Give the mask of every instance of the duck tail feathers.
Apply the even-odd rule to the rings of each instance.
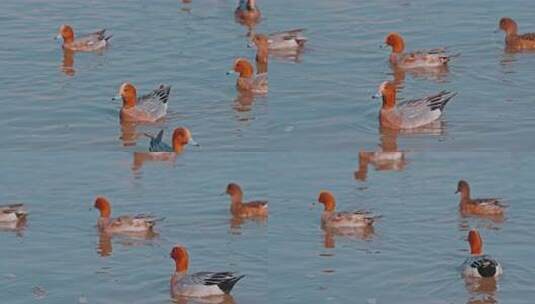
[[[237,282],[242,279],[246,275],[239,275],[241,276],[233,277],[218,284],[218,286],[224,293],[229,294]]]

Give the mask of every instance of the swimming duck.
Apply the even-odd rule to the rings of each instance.
[[[277,32],[268,34],[267,36],[263,35],[267,38],[268,46],[269,50],[274,51],[280,50],[284,50],[297,49],[303,47],[308,40],[308,37],[303,36],[303,32],[307,29],[299,28],[301,29],[294,29],[286,31]],[[257,34],[252,36],[252,42],[254,42],[254,38],[258,35],[262,34]]]
[[[172,276],[170,282],[170,290],[172,298],[181,297],[202,297],[219,296],[229,294],[237,282],[245,276],[243,275],[238,275],[232,272],[199,272],[188,275],[189,257],[186,247],[176,246],[171,251],[170,256],[175,262],[175,272]]]
[[[239,217],[253,217],[258,216],[263,217],[268,216],[268,201],[259,201],[243,202],[243,193],[240,186],[235,183],[229,183],[226,189],[226,194],[230,195],[231,201],[231,206],[230,210],[233,215]]]
[[[101,50],[107,46],[109,40],[112,36],[106,36],[105,29],[76,38],[75,38],[73,29],[70,25],[64,24],[59,28],[59,33],[56,37],[56,39],[63,39],[63,48],[69,50],[73,51],[77,51],[88,52]]]
[[[483,242],[478,231],[475,228],[469,231],[468,237],[468,241],[470,245],[471,255],[470,257],[466,259],[463,265],[464,271],[463,270],[464,275],[469,277],[484,278],[495,278],[502,274],[503,272],[501,265],[493,258],[490,256],[483,254]]]
[[[161,85],[156,89],[149,93],[138,98],[135,86],[129,83],[125,83],[121,85],[119,92],[119,96],[114,97],[113,100],[122,100],[123,104],[120,113],[121,121],[136,122],[154,122],[164,117],[167,113],[169,95],[171,87],[169,86]]]
[[[239,58],[234,61],[233,70],[228,72],[227,74],[235,73],[239,74],[236,85],[238,90],[244,92],[248,92],[258,94],[267,94],[268,90],[267,73],[258,74],[254,75],[254,69],[251,63],[247,59],[243,58]]]
[[[470,196],[470,188],[468,182],[461,180],[458,183],[456,194],[460,192],[460,197],[461,197],[459,205],[461,212],[470,214],[485,215],[501,215],[504,213],[506,206],[500,199],[494,198],[472,199]]]
[[[408,53],[404,53],[405,44],[403,39],[399,33],[390,33],[385,39],[385,44],[391,46],[392,52],[389,58],[391,64],[401,68],[411,69],[412,68],[421,68],[425,67],[429,68],[440,67],[446,65],[450,59],[459,55],[460,54],[448,55],[445,53],[445,49],[436,49],[425,51],[417,51]]]
[[[505,43],[507,48],[513,50],[520,50],[535,49],[535,33],[517,34],[518,28],[517,23],[513,19],[506,17],[500,19],[499,24],[499,28],[506,33],[505,39]]]
[[[235,20],[239,23],[246,25],[251,26],[251,27],[255,25],[259,22],[261,17],[261,13],[256,4],[256,0],[239,0],[239,4],[235,11]]]
[[[362,228],[372,226],[375,221],[378,217],[371,215],[370,211],[358,210],[350,212],[346,211],[340,212],[335,212],[336,203],[334,195],[328,191],[321,191],[318,198],[318,202],[324,205],[324,210],[321,217],[321,223],[323,228]]]
[[[24,219],[27,217],[27,212],[24,205],[20,203],[18,204],[0,205],[0,223],[14,223]]]
[[[115,218],[111,218],[111,205],[107,198],[103,197],[97,197],[93,206],[100,211],[100,216],[97,222],[97,226],[100,231],[108,233],[132,233],[151,232],[157,221],[162,220],[149,215],[142,214],[133,216],[122,216]]]
[[[172,152],[179,153],[183,151],[185,145],[190,144],[196,146],[201,146],[192,139],[191,133],[188,128],[183,127],[179,127],[174,130],[172,137],[172,146],[171,146],[164,142],[162,140],[164,130],[162,129],[155,137],[148,134],[144,134],[150,138],[150,145],[149,152]]]
[[[446,105],[457,93],[442,91],[437,94],[417,99],[409,100],[396,105],[396,86],[390,82],[386,81],[380,85],[377,93],[372,98],[382,98],[383,101],[379,116],[381,126],[386,128],[395,129],[408,129],[422,127],[440,118]]]

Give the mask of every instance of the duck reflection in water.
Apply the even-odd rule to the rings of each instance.
[[[407,163],[405,152],[398,149],[397,140],[399,131],[386,129],[381,132],[379,148],[375,151],[359,151],[359,165],[358,169],[354,174],[355,179],[359,181],[367,181],[368,165],[374,166],[376,171],[400,171],[404,170]]]
[[[449,74],[449,69],[447,65],[436,67],[431,68],[421,67],[417,68],[407,69],[400,68],[394,65],[390,65],[393,73],[393,83],[399,86],[403,86],[407,73],[411,76],[416,79],[420,79],[433,81],[439,83],[446,82]]]
[[[256,26],[261,20],[261,13],[260,9],[256,5],[256,0],[239,0],[238,6],[236,9],[234,14],[236,22],[243,25],[247,27],[248,31],[247,35],[251,35],[250,34]]]
[[[68,76],[74,76],[76,72],[74,68],[74,52],[68,49],[64,49],[63,52],[63,58],[61,68],[64,74]]]
[[[360,240],[372,240],[375,234],[374,226],[366,226],[368,227],[348,228],[337,228],[321,227],[324,231],[324,248],[335,248],[335,242],[336,237],[341,237],[349,239]]]
[[[112,238],[114,238],[121,244],[126,247],[134,247],[143,246],[151,244],[153,240],[157,238],[159,235],[156,231],[138,232],[131,232],[118,234],[114,234],[102,231],[99,231],[99,238],[97,246],[97,252],[101,257],[111,256],[113,249],[112,242]]]
[[[466,289],[469,295],[469,300],[468,298],[467,304],[496,304],[499,302],[496,300],[497,280],[494,278],[478,278],[465,276],[464,279]]]

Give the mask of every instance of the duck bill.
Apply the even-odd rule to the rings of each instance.
[[[375,93],[377,94],[372,95],[371,99],[372,98],[373,99],[380,99],[382,96],[383,95],[379,92]]]
[[[59,34],[53,38],[55,39],[53,40],[61,40],[62,38],[63,37]]]
[[[226,75],[236,75],[237,73],[237,72],[233,70],[230,70],[226,72]]]
[[[456,190],[454,194],[458,194],[459,192],[459,190],[457,190],[457,192]]]
[[[200,144],[196,142],[193,138],[191,138],[188,140],[188,144],[193,146],[200,147]]]
[[[118,95],[111,98],[113,99],[110,100],[114,101],[118,101],[122,100],[122,96]]]

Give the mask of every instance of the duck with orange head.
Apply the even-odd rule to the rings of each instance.
[[[446,105],[456,94],[455,92],[442,91],[438,93],[421,98],[409,100],[398,104],[396,102],[397,89],[395,84],[391,82],[385,81],[379,87],[377,94],[373,95],[372,98],[381,99],[382,103],[379,115],[381,127],[392,129],[413,129],[426,126],[436,121],[441,117]]]
[[[372,226],[379,217],[371,214],[370,212],[364,210],[344,211],[336,212],[336,201],[334,195],[329,191],[321,191],[318,197],[318,202],[324,205],[324,210],[321,217],[321,225],[325,228],[363,228]]]
[[[145,95],[138,97],[136,87],[132,84],[127,82],[122,84],[119,90],[119,96],[112,97],[112,100],[122,100],[122,107],[120,113],[120,118],[122,122],[155,122],[165,117],[167,113],[168,103],[171,86],[161,85],[156,89]]]
[[[409,52],[405,52],[405,41],[399,33],[389,33],[385,39],[385,44],[391,47],[392,51],[389,58],[391,64],[399,68],[409,69],[418,68],[435,68],[445,66],[454,57],[460,56],[459,54],[449,55],[444,52],[447,51],[443,48],[428,50]]]
[[[184,297],[194,297],[198,298],[228,295],[238,281],[244,277],[244,275],[238,275],[233,272],[200,272],[188,274],[189,264],[189,255],[187,249],[182,246],[176,246],[171,250],[170,257],[175,261],[175,271],[170,280],[170,293],[173,298]]]
[[[102,232],[107,233],[143,233],[152,232],[156,222],[163,220],[162,218],[157,218],[153,216],[145,214],[133,215],[135,216],[125,215],[114,218],[111,217],[111,205],[108,199],[102,196],[95,198],[94,207],[99,210],[100,214],[97,224],[98,229]]]
[[[503,272],[501,265],[495,259],[488,255],[483,254],[483,242],[481,237],[479,233],[475,228],[469,231],[467,240],[470,245],[470,256],[465,261],[463,265],[463,274],[468,277],[485,278],[496,278],[502,274]]]
[[[516,22],[511,18],[507,17],[502,17],[499,22],[499,29],[505,32],[505,40],[506,50],[511,51],[535,50],[535,33],[530,33],[518,34],[518,26]]]
[[[98,51],[104,49],[108,45],[111,35],[106,35],[106,30],[104,29],[85,35],[80,36],[75,38],[74,31],[70,25],[64,24],[60,26],[58,36],[57,34],[56,39],[62,39],[63,41],[62,47],[66,50],[82,52],[87,52]]]

